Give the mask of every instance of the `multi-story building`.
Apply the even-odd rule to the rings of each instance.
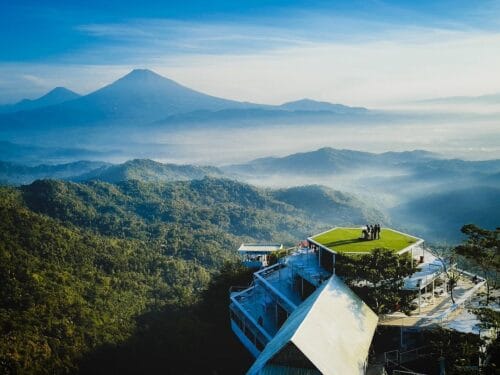
[[[255,271],[253,282],[248,288],[230,293],[230,316],[232,329],[241,342],[256,359],[247,374],[365,374],[368,368],[368,354],[377,325],[393,326],[401,331],[401,344],[399,349],[404,346],[404,331],[444,322],[468,298],[481,286],[484,280],[462,272],[465,280],[456,293],[455,303],[451,303],[447,295],[444,271],[454,266],[446,264],[426,249],[422,239],[387,228],[381,230],[379,239],[367,240],[362,233],[363,228],[334,228],[307,239],[307,246],[297,248],[271,265]],[[417,272],[404,280],[404,288],[415,293],[416,310],[409,315],[396,311],[378,317],[335,273],[337,255],[366,254],[379,247],[389,248],[398,254],[410,254],[417,267]]]

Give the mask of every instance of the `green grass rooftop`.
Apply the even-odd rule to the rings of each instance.
[[[418,238],[414,237],[386,228],[381,228],[380,239],[372,240],[367,240],[361,239],[362,235],[362,228],[344,228],[338,227],[310,238],[315,242],[323,246],[328,249],[338,253],[368,253],[377,248],[385,248],[390,249],[398,253],[421,240]]]

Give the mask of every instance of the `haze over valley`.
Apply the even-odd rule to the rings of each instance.
[[[248,161],[254,158],[312,150],[326,146],[375,152],[422,149],[438,152],[446,156],[470,159],[493,159],[499,157],[497,129],[497,116],[489,114],[384,111],[303,99],[276,106],[233,101],[209,96],[190,89],[148,70],[135,70],[115,82],[85,96],[53,94],[67,89],[58,88],[39,99],[8,106],[0,116],[0,135],[3,140],[30,146],[88,149],[96,154],[109,153],[99,159],[106,161],[124,161],[131,158],[146,157],[168,162],[224,164]],[[67,157],[63,161],[75,161],[75,158]]]

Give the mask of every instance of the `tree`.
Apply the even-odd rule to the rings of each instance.
[[[455,303],[453,292],[453,290],[456,285],[458,281],[458,274],[454,270],[454,266],[456,262],[456,252],[452,249],[448,247],[436,247],[438,246],[432,248],[432,253],[440,262],[442,266],[443,272],[447,279],[447,283],[449,287],[450,291],[450,297],[453,304]]]
[[[500,329],[500,312],[489,308],[480,308],[478,309],[473,309],[472,312],[477,316],[480,321],[480,328],[488,330],[495,330],[495,336],[497,336]]]
[[[490,282],[494,282],[494,287],[496,287],[496,282],[500,268],[500,227],[493,230],[489,230],[483,229],[473,224],[467,224],[461,228],[461,232],[469,237],[460,245],[453,250],[458,254],[469,260],[481,270],[482,274],[489,282],[487,282],[486,305],[489,301],[490,291]]]
[[[500,323],[500,312],[489,308],[479,308],[471,310],[477,317],[480,321],[479,327],[483,330],[490,331],[490,336],[493,341],[486,340],[487,345],[486,356],[484,363],[483,373],[488,374],[496,374],[500,373],[500,343],[499,339]]]
[[[484,360],[484,355],[480,349],[484,343],[482,339],[477,335],[472,333],[464,333],[453,330],[441,328],[437,328],[423,331],[425,341],[431,354],[431,359],[437,362],[441,358],[445,358],[446,374],[451,375],[459,375],[470,373],[469,366],[474,366],[478,364],[480,358]],[[477,374],[477,371],[472,372]]]
[[[412,264],[410,257],[406,255],[401,256],[389,249],[380,248],[374,250],[369,254],[356,257],[343,257],[341,261],[342,265],[339,268],[342,276],[346,275],[345,280],[376,313],[380,313],[392,311],[396,306],[405,304],[405,294],[402,290],[404,283],[404,279],[414,273],[415,269]]]

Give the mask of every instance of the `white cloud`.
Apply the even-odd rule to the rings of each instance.
[[[34,75],[28,74],[22,74],[21,77],[24,80],[30,83],[40,87],[45,88],[47,85],[47,81],[44,79],[40,77]]]
[[[190,86],[217,95],[238,99],[269,103],[276,103],[303,97],[360,105],[378,106],[416,99],[457,95],[476,95],[500,91],[500,75],[496,74],[500,61],[500,34],[472,34],[458,33],[441,35],[437,32],[432,35],[427,34],[409,43],[406,36],[397,40],[377,41],[353,44],[331,43],[318,43],[314,45],[245,55],[193,56],[183,56],[156,67],[160,72],[173,77]]]

